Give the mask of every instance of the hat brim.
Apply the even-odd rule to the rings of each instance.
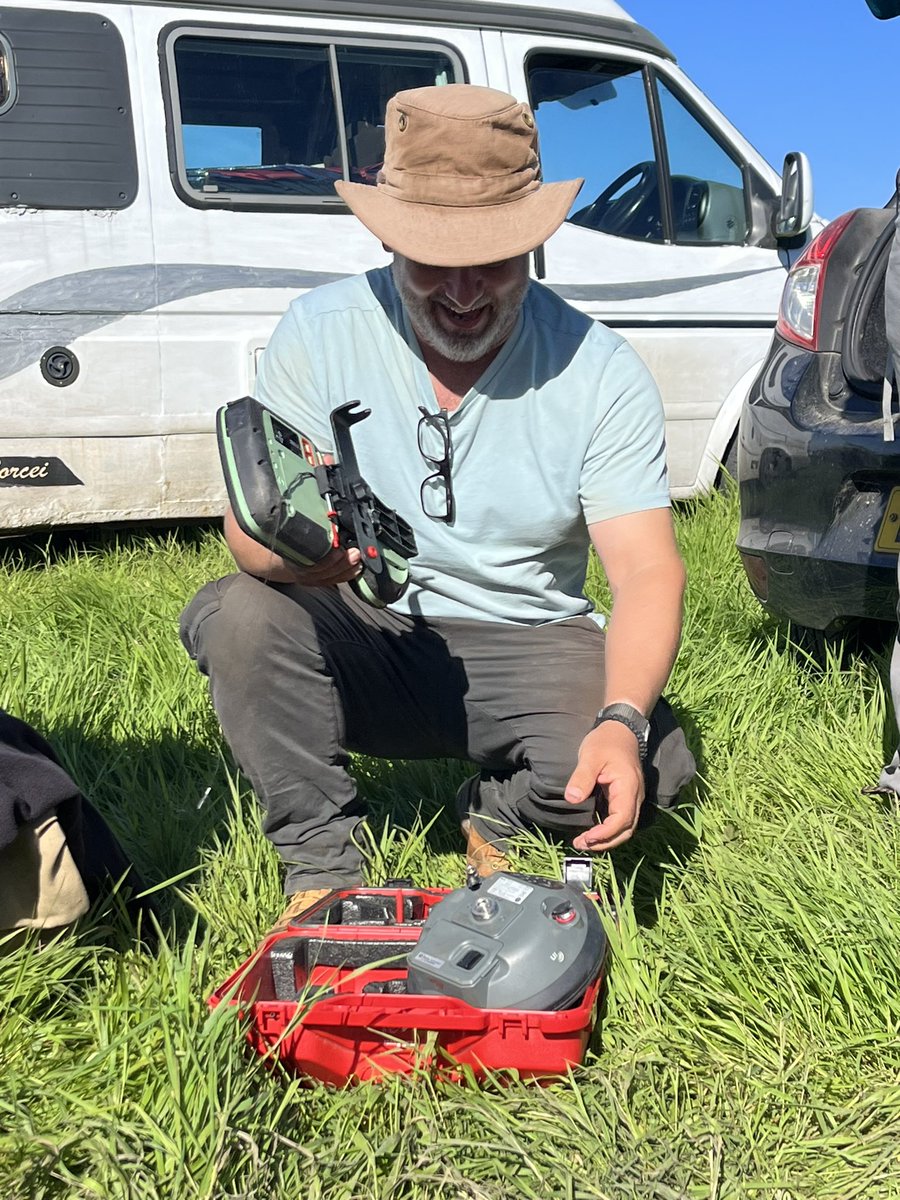
[[[527,253],[546,241],[562,224],[584,180],[577,179],[547,184],[514,201],[486,206],[443,206],[399,200],[375,186],[341,181],[335,183],[336,191],[357,217],[384,245],[407,258],[426,265],[452,267],[484,265]]]

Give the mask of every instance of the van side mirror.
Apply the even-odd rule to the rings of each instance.
[[[782,187],[780,200],[774,222],[774,234],[777,239],[792,239],[805,233],[813,219],[813,185],[811,169],[807,156],[800,151],[788,153],[785,157],[782,175]]]

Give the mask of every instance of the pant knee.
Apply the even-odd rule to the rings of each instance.
[[[567,804],[564,794],[570,778],[576,767],[580,740],[567,749],[560,748],[560,753],[537,760],[533,758],[528,763],[530,782],[529,791],[537,800],[549,807],[561,807]]]
[[[575,763],[574,757],[572,762],[546,763],[512,772],[508,775],[483,778],[480,786],[481,814],[486,818],[492,817],[505,820],[512,828],[538,827],[548,832],[572,837],[594,825],[595,799],[587,796],[581,803],[573,804],[565,799],[565,790]]]
[[[256,664],[264,663],[277,647],[284,646],[288,627],[303,624],[305,615],[300,605],[281,591],[243,573],[222,578],[204,586],[184,610],[180,622],[180,634],[182,642],[202,673],[209,675],[211,670],[245,672]]]

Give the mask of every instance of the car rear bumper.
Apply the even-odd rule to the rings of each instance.
[[[783,343],[775,346],[744,407],[739,434],[738,470],[741,498],[741,519],[737,541],[751,585],[762,602],[776,614],[808,627],[827,631],[855,618],[894,620],[897,600],[897,555],[876,548],[892,489],[900,485],[900,441],[884,442],[879,405],[846,393],[838,355],[805,352]]]
[[[756,549],[749,545],[739,545],[745,568],[754,590],[764,607],[798,625],[830,632],[836,630],[849,621],[858,619],[892,621],[897,618],[897,567],[883,568],[816,559],[805,556],[778,555]],[[762,566],[757,566],[751,559],[759,559]],[[761,573],[765,583],[759,587]]]

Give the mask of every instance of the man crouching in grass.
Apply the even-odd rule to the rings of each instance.
[[[264,806],[266,832],[286,864],[287,924],[331,888],[361,884],[363,805],[348,769],[350,751],[387,758],[460,757],[479,768],[457,796],[469,863],[484,875],[507,866],[508,838],[535,826],[568,840],[580,851],[606,852],[633,835],[645,796],[669,806],[694,773],[694,762],[669,707],[659,699],[680,643],[684,571],[673,532],[666,472],[663,409],[650,373],[625,341],[528,278],[528,257],[563,221],[582,182],[541,183],[534,118],[527,105],[503,93],[469,84],[401,91],[387,106],[385,163],[375,187],[344,182],[335,186],[352,211],[394,254],[393,265],[316,289],[296,300],[273,333],[261,365],[256,398],[327,451],[334,451],[329,415],[339,405],[361,398],[372,413],[354,432],[360,470],[380,499],[412,523],[418,547],[405,596],[382,610],[363,603],[348,586],[362,571],[359,549],[335,549],[313,566],[297,567],[250,539],[227,513],[226,538],[240,572],[205,586],[182,615],[182,640],[205,674],[227,740]],[[601,629],[583,592],[590,545],[594,544],[614,595],[608,630]]]

